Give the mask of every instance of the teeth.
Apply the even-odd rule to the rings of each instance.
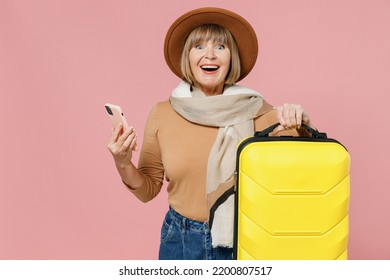
[[[204,70],[213,71],[211,70],[216,70],[220,67],[217,66],[213,66],[205,65],[200,67]]]

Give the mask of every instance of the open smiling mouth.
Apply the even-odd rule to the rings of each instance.
[[[210,73],[212,73],[218,70],[219,68],[219,66],[213,65],[204,65],[200,67],[203,71]]]

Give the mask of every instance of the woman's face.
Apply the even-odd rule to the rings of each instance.
[[[195,79],[194,85],[207,95],[214,95],[222,93],[225,79],[230,68],[231,53],[229,48],[225,45],[218,42],[214,42],[214,40],[210,40],[208,41],[202,42],[194,46],[190,51],[189,55],[190,67]]]

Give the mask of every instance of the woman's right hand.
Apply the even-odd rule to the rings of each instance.
[[[129,165],[131,162],[132,156],[132,152],[138,150],[137,139],[137,135],[133,127],[129,127],[125,131],[122,124],[115,129],[113,131],[107,147],[113,156],[115,161],[117,165],[122,165],[120,166]]]

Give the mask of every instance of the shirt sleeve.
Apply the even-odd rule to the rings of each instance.
[[[139,161],[138,165],[138,169],[141,173],[144,179],[144,183],[141,187],[134,190],[130,189],[131,192],[139,199],[144,202],[147,202],[153,199],[160,191],[163,184],[164,176],[164,169],[162,161],[160,146],[158,140],[158,105],[155,105],[150,113],[145,127],[143,143],[141,149]]]

